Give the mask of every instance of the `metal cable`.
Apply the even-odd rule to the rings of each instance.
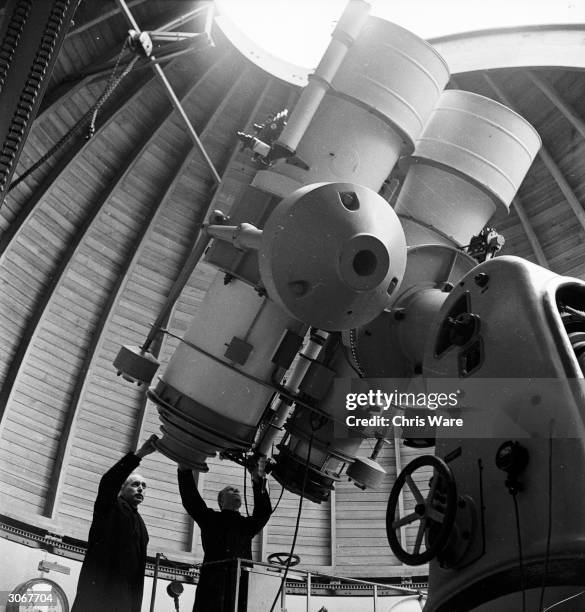
[[[104,92],[100,97],[95,105],[94,105],[87,138],[91,138],[95,133],[95,123],[98,113],[102,106],[120,82],[130,71],[139,57],[135,56],[118,79],[115,79],[115,74],[118,68],[124,53],[128,45],[128,38],[119,53]]]
[[[355,365],[354,369],[362,379],[365,377],[365,372],[361,366],[358,354],[357,339],[357,333],[355,328],[350,330],[349,335],[349,340],[351,353],[353,361]]]
[[[125,76],[131,71],[139,57],[135,56],[126,67],[119,77],[114,80],[110,80],[106,89],[97,101],[76,123],[57,143],[38,160],[22,174],[18,178],[12,182],[8,190],[8,193],[39,168],[59,150],[77,133],[90,121],[89,132],[87,136],[87,140],[95,134],[95,120],[98,112]]]
[[[525,578],[523,554],[522,545],[520,524],[519,507],[518,508],[517,494],[513,492],[512,496],[514,504],[515,517],[517,534],[518,550],[518,559],[520,574],[520,585],[522,596],[522,612],[526,612],[526,591]]]
[[[553,443],[552,434],[553,424],[551,420],[549,431],[548,458],[548,504],[547,508],[548,512],[547,525],[547,534],[545,560],[542,578],[540,597],[538,611],[542,610],[544,606],[544,601],[550,556],[550,552],[552,532],[552,503],[553,481]]]
[[[293,539],[285,571],[278,590],[269,612],[273,612],[276,604],[285,586],[288,573],[291,564],[298,535],[299,528],[305,489],[308,476],[310,461],[315,430],[313,430],[310,439],[308,448],[304,474],[295,528]]]

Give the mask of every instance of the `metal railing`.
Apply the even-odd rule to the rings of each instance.
[[[373,612],[382,612],[382,602],[387,609],[388,602],[381,600],[396,597],[403,601],[406,595],[421,602],[426,598],[426,591],[422,588],[408,587],[395,584],[381,583],[302,570],[295,567],[288,572],[285,588],[280,591],[280,606],[275,607],[273,612],[286,612],[287,595],[305,596],[305,612],[313,612],[312,596],[343,597],[353,595],[371,601],[372,605],[370,609]],[[224,575],[232,574],[234,582],[232,586],[234,597],[232,612],[238,612],[241,597],[248,597],[248,612],[269,612],[285,572],[285,566],[242,559],[205,563],[206,567],[222,567]],[[361,604],[359,609],[366,609]]]

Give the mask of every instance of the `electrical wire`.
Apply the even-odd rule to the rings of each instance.
[[[281,501],[285,490],[284,485],[281,485],[281,491],[278,499],[275,506],[272,511],[271,514],[271,515],[275,513]],[[274,453],[274,446],[273,444],[272,451],[271,455],[272,454]]]
[[[351,353],[355,367],[350,363],[360,378],[365,378],[365,372],[361,366],[358,353],[357,340],[357,332],[355,328],[349,331],[349,341]],[[350,362],[349,358],[347,362]]]
[[[305,490],[309,469],[312,446],[315,432],[313,430],[309,443],[301,492],[294,534],[292,543],[284,574],[282,579],[280,585],[270,609],[270,612],[273,612],[276,604],[285,586],[286,580],[290,566],[292,560],[298,534]]]
[[[549,435],[548,471],[548,516],[547,535],[545,559],[542,579],[540,599],[538,610],[542,610],[544,605],[544,598],[546,587],[546,582],[548,571],[548,565],[549,561],[552,531],[552,478],[553,474],[552,461],[552,422],[551,420]]]
[[[248,517],[250,516],[248,507],[247,498],[247,473],[246,475],[247,470],[244,464],[244,471],[245,469],[244,478],[244,483],[243,492],[244,502],[246,513]],[[281,486],[281,491],[275,506],[271,511],[271,515],[275,513],[282,499],[285,490],[284,486]]]
[[[566,598],[558,602],[557,602],[543,610],[543,612],[547,612],[553,608],[572,599],[573,599],[582,595],[585,593],[585,591],[581,591],[581,592]]]
[[[363,378],[363,374],[354,364],[348,355],[347,352],[348,349],[344,348],[342,351],[344,358],[347,363],[356,374],[357,374],[359,378]]]
[[[512,493],[514,505],[515,514],[518,545],[518,551],[520,575],[520,583],[522,594],[522,612],[526,612],[526,596],[525,579],[523,563],[523,557],[521,537],[520,524],[519,507],[518,509],[517,493]]]
[[[483,469],[483,463],[481,459],[478,459],[478,469],[479,487],[480,507],[481,523],[482,545],[482,555],[484,555],[486,551],[486,542],[485,509],[484,492]]]
[[[244,483],[243,494],[246,513],[248,517],[250,516],[248,506],[247,499],[246,486],[247,482],[246,473],[244,476]],[[284,486],[281,486],[281,491],[275,506],[271,511],[271,515],[275,513],[282,499],[285,490]]]
[[[248,507],[247,498],[247,493],[246,489],[247,485],[247,468],[244,461],[244,479],[243,494],[246,513],[247,518],[248,517],[250,516]]]
[[[278,499],[275,506],[272,511],[271,514],[274,514],[276,511],[282,499],[284,492],[285,489],[283,485],[281,485],[281,491]]]

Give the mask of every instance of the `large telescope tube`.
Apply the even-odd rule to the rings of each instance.
[[[301,138],[295,137],[297,157],[306,165],[278,160],[269,171],[259,172],[253,184],[276,190],[279,183],[283,189],[324,181],[355,182],[379,191],[401,155],[410,154],[449,78],[449,70],[444,60],[433,47],[407,30],[379,18],[369,17],[353,45],[347,52],[321,102]],[[297,112],[296,107],[281,137],[293,132]],[[276,175],[281,178],[277,184]]]
[[[441,96],[423,132],[417,140],[413,156],[407,161],[409,168],[395,207],[407,235],[407,244],[446,244],[452,246],[463,246],[486,225],[494,214],[506,214],[519,187],[540,148],[541,140],[535,129],[522,117],[504,105],[474,93],[456,90],[446,90]]]
[[[281,197],[294,187],[324,180],[354,183],[346,191],[352,193],[360,183],[378,192],[401,155],[410,153],[449,78],[448,67],[439,54],[423,40],[394,24],[370,16],[341,64],[304,134],[296,138],[294,147],[298,156],[306,165],[277,161],[270,170],[258,172],[253,182],[254,187]],[[315,381],[321,375],[327,379],[326,368],[315,365],[302,386],[301,394],[305,394],[309,402],[317,402],[322,424],[314,435],[309,454],[309,443],[316,411],[297,403],[294,415],[286,425],[286,439],[280,444],[273,475],[287,488],[317,502],[325,500],[345,467],[355,462],[361,439],[340,437],[336,422],[339,418],[338,403],[331,395],[317,399],[311,396],[319,386]],[[360,323],[349,323],[359,309],[364,315],[371,308],[364,300],[359,308],[343,311],[334,291],[329,289],[307,295],[303,301],[302,295],[291,305],[285,284],[280,277],[283,269],[276,262],[286,253],[275,238],[275,249],[261,264],[267,284],[284,308],[306,320],[312,310],[320,310],[318,323],[327,329],[332,329],[331,319],[344,319],[347,326],[360,327]],[[375,275],[364,274],[378,259],[376,246],[360,236],[342,260],[352,280],[346,275],[345,280],[365,288]],[[344,353],[350,349],[341,345],[329,368],[338,376],[352,376],[356,373],[348,366]],[[381,471],[372,462],[371,469],[363,469],[369,482],[379,480]],[[337,238],[328,228],[322,235],[328,239],[323,248],[324,253]],[[311,276],[313,267],[299,248],[299,259],[304,260],[307,277]],[[385,285],[391,292],[392,302],[399,290],[390,284]],[[303,476],[306,471],[308,480],[303,490]],[[385,222],[379,217],[377,227],[384,227]],[[274,225],[269,222],[265,226],[269,232]],[[301,294],[305,287],[301,282],[298,287]],[[291,133],[287,126],[283,138]],[[334,205],[332,196],[328,205]]]
[[[194,317],[192,324],[174,353],[161,380],[148,396],[156,402],[162,423],[161,452],[181,463],[201,471],[206,470],[205,460],[219,451],[244,451],[251,448],[259,425],[273,394],[279,390],[280,378],[294,357],[287,348],[291,338],[301,340],[309,325],[336,331],[369,321],[390,303],[404,272],[406,246],[404,234],[396,216],[385,200],[371,190],[357,185],[324,183],[299,189],[277,206],[262,232],[252,227],[208,229],[218,235],[232,236],[235,243],[259,250],[261,286],[254,286],[235,277],[218,274]],[[288,350],[290,359],[284,361],[279,357]]]
[[[258,424],[273,393],[271,375],[277,368],[272,359],[287,333],[303,337],[307,326],[286,314],[273,302],[242,281],[233,279],[226,283],[223,276],[218,274],[208,291],[187,332],[178,346],[158,384],[149,391],[149,396],[157,405],[161,422],[162,437],[158,444],[160,451],[182,464],[200,471],[207,471],[206,459],[223,450],[248,450],[252,444]]]
[[[391,208],[377,193],[401,154],[410,152],[449,76],[445,62],[430,45],[401,28],[378,19],[368,18],[366,35],[351,30],[347,40],[355,40],[329,67],[326,86],[319,92],[320,102],[307,116],[309,105],[292,110],[284,137],[283,145],[296,147],[300,165],[278,160],[271,169],[258,172],[249,188],[229,213],[229,224],[251,223],[267,233],[260,251],[244,252],[227,243],[215,241],[206,259],[229,276],[219,273],[158,385],[149,392],[159,409],[164,435],[159,448],[171,458],[203,471],[206,458],[218,451],[250,448],[258,425],[282,375],[282,368],[271,360],[287,337],[303,338],[309,324],[331,331],[363,325],[391,303],[401,281],[404,263],[404,237]],[[320,191],[295,192],[297,188],[324,181],[346,184],[342,187],[323,186]],[[279,209],[280,198],[289,198],[284,207]],[[338,34],[332,44],[340,50]],[[335,265],[324,268],[324,258]],[[357,88],[352,82],[364,76]]]
[[[407,378],[421,374],[425,344],[433,321],[453,286],[477,264],[472,258],[462,253],[460,247],[469,243],[471,238],[483,228],[494,214],[506,214],[514,196],[540,147],[540,138],[532,126],[515,112],[493,100],[466,91],[448,90],[443,93],[424,130],[417,140],[413,157],[406,161],[409,166],[395,209],[404,228],[409,247],[405,277],[391,309],[357,331],[357,342],[362,368],[369,377]]]

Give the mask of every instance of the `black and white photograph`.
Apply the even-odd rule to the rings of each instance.
[[[0,612],[585,612],[585,215],[585,0],[0,0]]]

